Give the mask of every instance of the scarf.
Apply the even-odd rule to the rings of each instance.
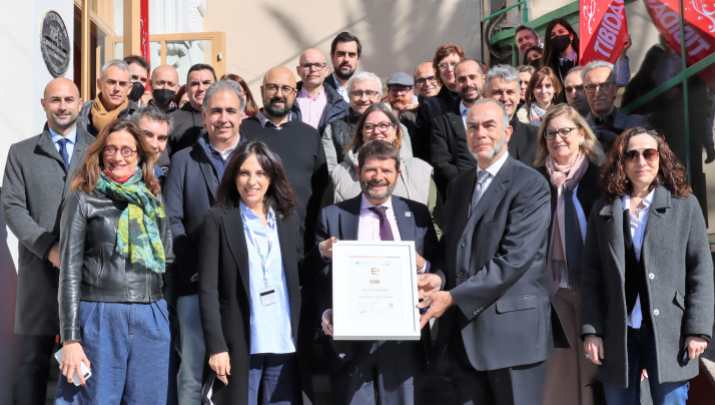
[[[97,129],[98,133],[105,127],[112,122],[117,119],[117,118],[121,112],[127,109],[129,101],[126,98],[123,103],[116,108],[110,111],[107,111],[101,99],[101,93],[99,93],[93,101],[92,103],[90,112],[92,125]]]
[[[131,265],[136,266],[158,273],[165,273],[165,254],[158,223],[166,217],[164,209],[160,202],[149,190],[143,182],[141,170],[138,169],[125,183],[118,183],[101,173],[95,189],[104,194],[115,202],[127,202],[127,207],[123,210],[118,221],[115,252],[125,259],[129,259]]]
[[[564,273],[567,268],[565,238],[565,203],[564,190],[568,189],[573,190],[578,184],[588,168],[588,160],[580,151],[571,162],[561,165],[555,162],[550,156],[546,158],[545,166],[550,178],[550,182],[557,192],[556,207],[554,214],[554,223],[552,223],[549,247],[546,266],[557,286],[560,282]]]

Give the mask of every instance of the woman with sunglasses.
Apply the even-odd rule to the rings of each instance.
[[[61,375],[55,404],[100,404],[104,403],[159,404],[166,402],[169,370],[170,334],[167,305],[163,297],[164,274],[171,257],[171,240],[168,221],[160,197],[160,187],[147,152],[142,145],[143,132],[131,121],[118,120],[107,125],[87,150],[84,163],[71,184],[72,193],[65,202],[60,229],[59,319],[63,346],[60,362]],[[88,380],[81,371],[83,366],[91,370],[92,374]]]
[[[598,403],[598,390],[594,390],[596,377],[596,367],[585,358],[580,340],[581,320],[581,291],[579,287],[583,268],[583,249],[588,216],[594,203],[600,198],[599,169],[605,159],[604,153],[595,135],[577,111],[567,104],[558,104],[547,112],[538,133],[537,156],[534,165],[547,179],[551,187],[552,217],[546,263],[546,270],[550,276],[553,307],[557,314],[568,345],[558,345],[547,361],[547,373],[544,400],[544,405],[559,404],[588,405]]]
[[[702,209],[685,180],[684,169],[659,133],[640,128],[627,130],[616,138],[602,175],[602,187],[605,197],[593,206],[586,241],[584,273],[582,279],[583,303],[582,328],[585,356],[598,367],[608,405],[640,404],[640,382],[647,378],[655,405],[686,404],[689,380],[699,373],[699,358],[712,338],[714,298],[713,267]]]

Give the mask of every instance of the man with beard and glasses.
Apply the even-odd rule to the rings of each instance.
[[[17,364],[14,369],[14,380],[4,382],[5,389],[14,391],[14,404],[45,405],[51,355],[55,346],[55,337],[59,332],[58,301],[58,279],[60,264],[59,233],[60,209],[74,173],[82,164],[85,150],[94,140],[78,122],[78,115],[82,104],[78,89],[72,81],[65,78],[57,78],[47,83],[41,103],[46,115],[46,124],[41,134],[11,145],[8,154],[1,197],[4,218],[10,230],[19,240],[19,253],[14,331],[17,337],[16,354]]]
[[[474,158],[467,148],[465,128],[467,111],[474,103],[482,97],[482,88],[484,84],[484,75],[480,63],[472,59],[465,59],[455,66],[455,80],[460,99],[457,111],[447,111],[433,120],[432,125],[431,148],[432,165],[434,169],[434,179],[440,194],[446,198],[447,184],[460,172],[470,170],[475,167]]]
[[[418,282],[421,291],[438,290],[442,283],[441,273],[431,266],[429,262],[436,262],[437,240],[428,209],[424,204],[392,195],[400,174],[399,151],[390,142],[375,140],[362,145],[358,154],[358,166],[359,180],[362,192],[356,197],[325,208],[321,212],[316,238],[316,246],[309,256],[311,270],[323,269],[320,282],[320,302],[322,330],[328,336],[332,335],[332,310],[331,265],[333,245],[338,240],[378,241],[385,240],[414,240],[416,250]],[[347,342],[331,340],[334,396],[332,403],[342,405],[374,404],[379,405],[410,405],[415,403],[415,377],[423,366],[421,350],[424,346],[417,342],[399,341]]]
[[[204,131],[204,125],[202,113],[202,106],[207,90],[217,79],[214,69],[211,65],[198,63],[190,67],[187,74],[186,87],[186,92],[189,101],[171,114],[173,122],[173,128],[167,149],[169,156],[172,156],[182,149],[193,146]]]
[[[419,306],[429,308],[420,320],[423,327],[431,319],[440,318],[435,359],[450,362],[454,371],[454,388],[459,394],[461,404],[493,404],[538,405],[542,403],[545,374],[545,361],[552,347],[551,310],[545,261],[551,214],[550,191],[545,178],[535,170],[510,157],[507,146],[511,133],[508,115],[502,104],[492,98],[476,101],[467,113],[467,135],[469,148],[478,164],[477,168],[459,174],[450,185],[445,210],[451,214],[444,219],[442,242],[446,282],[444,291],[434,291],[425,294]]]
[[[297,86],[297,96],[293,111],[300,115],[301,120],[315,128],[322,133],[327,124],[334,120],[342,117],[347,114],[348,105],[332,87],[324,85],[324,80],[327,73],[327,66],[325,57],[319,49],[311,48],[301,54],[296,70],[301,79]]]
[[[360,39],[348,32],[342,32],[333,39],[331,46],[331,57],[333,68],[333,73],[325,79],[325,85],[330,87],[335,90],[343,98],[345,102],[349,102],[349,95],[347,89],[347,82],[357,70],[359,66],[359,62],[362,52],[362,47]]]
[[[199,307],[198,240],[200,228],[209,210],[216,202],[216,195],[225,169],[243,138],[239,133],[239,127],[243,118],[246,101],[239,84],[230,80],[221,80],[208,87],[202,96],[202,115],[206,131],[193,145],[174,154],[171,160],[171,167],[163,189],[166,211],[170,223],[176,260],[167,275],[171,277],[170,284],[176,297],[175,305],[180,337],[179,341],[180,363],[177,379],[178,405],[192,405],[201,403],[201,391],[206,363],[206,351]]]
[[[151,76],[152,98],[149,103],[165,113],[171,113],[177,109],[176,103],[173,100],[179,87],[179,80],[178,73],[175,67],[171,65],[165,64],[157,67],[153,70]]]
[[[520,89],[519,78],[517,69],[509,65],[496,65],[489,70],[486,77],[485,90],[485,97],[494,99],[502,103],[506,110],[510,118],[510,125],[513,131],[508,144],[510,155],[525,164],[531,166],[535,157],[538,127],[522,123],[517,117],[516,113],[520,98]]]
[[[301,251],[311,248],[313,232],[319,212],[322,194],[327,188],[329,181],[319,135],[316,129],[298,119],[291,112],[296,96],[296,80],[291,70],[284,67],[274,67],[265,74],[261,88],[263,107],[255,116],[245,119],[240,127],[242,137],[249,141],[261,141],[280,157],[291,185],[296,194],[298,219],[302,238],[299,242]],[[313,394],[312,381],[313,364],[311,351],[313,339],[317,334],[319,326],[315,317],[315,298],[317,291],[314,284],[305,278],[303,282],[303,291],[301,322],[301,336],[299,336],[299,351],[307,354],[301,362],[301,371],[305,392],[310,398]]]

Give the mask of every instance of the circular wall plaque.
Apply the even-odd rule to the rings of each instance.
[[[63,75],[67,70],[69,64],[71,48],[70,47],[70,41],[66,27],[60,15],[56,12],[51,10],[47,12],[43,20],[41,36],[41,50],[44,61],[50,73],[54,78]]]

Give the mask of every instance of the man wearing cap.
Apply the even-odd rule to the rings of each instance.
[[[388,92],[387,97],[388,102],[398,116],[399,120],[408,130],[410,134],[410,139],[415,139],[413,134],[416,129],[415,120],[416,122],[416,112],[418,105],[414,92],[414,80],[409,74],[402,72],[396,72],[389,77],[387,83]],[[416,145],[412,145],[414,150]]]

